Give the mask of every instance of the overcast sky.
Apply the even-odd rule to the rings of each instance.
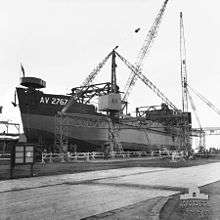
[[[86,77],[93,69],[115,46],[119,45],[118,52],[134,64],[143,41],[163,2],[162,0],[63,0],[31,0],[5,1],[1,0],[0,13],[0,69],[1,77],[0,84],[1,104],[3,108],[3,113],[0,117],[5,120],[9,119],[15,122],[20,122],[20,115],[19,110],[11,105],[15,87],[19,85],[20,69],[20,62],[22,63],[28,76],[35,76],[44,79],[47,83],[47,87],[44,91],[49,93],[64,94],[69,92],[72,87],[79,86]],[[220,74],[219,64],[220,52],[220,4],[218,0],[207,1],[203,0],[170,0],[156,38],[145,60],[143,69],[149,79],[154,82],[157,86],[177,107],[181,108],[180,60],[179,55],[179,12],[183,11],[187,52],[188,83],[220,108],[219,100],[220,96],[219,90]],[[151,105],[158,105],[162,102],[154,93],[141,82],[138,82],[129,97],[130,111],[134,112],[136,106]],[[220,117],[194,96],[193,97],[202,126],[220,126]],[[126,80],[130,73],[122,63],[118,60],[117,76],[119,85],[123,91]],[[110,66],[109,62],[94,82],[105,82],[110,80]],[[193,118],[193,126],[198,127],[195,118]],[[141,28],[138,33],[133,32],[137,28]]]

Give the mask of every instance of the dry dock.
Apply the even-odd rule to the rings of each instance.
[[[152,202],[155,198],[159,200],[175,194],[181,189],[193,185],[201,186],[218,181],[220,180],[220,162],[197,166],[181,168],[145,168],[141,167],[127,168],[69,174],[46,177],[27,178],[16,180],[0,181],[0,219],[79,219],[86,218],[108,212],[114,210],[123,209],[123,207],[131,206],[146,201]]]

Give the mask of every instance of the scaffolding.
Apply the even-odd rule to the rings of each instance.
[[[67,151],[68,143],[68,135],[69,127],[65,125],[66,118],[64,114],[60,113],[59,113],[55,115],[55,136],[54,151],[58,151],[60,153],[66,152]]]
[[[109,147],[110,147],[109,152],[109,154],[113,154],[113,152],[122,153],[123,149],[122,145],[120,141],[120,135],[119,137],[120,129],[119,124],[112,121],[112,119],[106,116],[106,120],[99,121],[101,119],[93,120],[77,117],[70,113],[68,114],[64,114],[60,113],[55,116],[55,140],[54,145],[55,151],[62,153],[66,152],[68,147],[70,134],[69,132],[72,128],[79,127],[94,128],[105,129],[107,133],[107,139],[105,144],[103,140],[104,147],[105,145]]]
[[[123,153],[123,147],[121,143],[119,133],[120,131],[119,124],[113,123],[114,122],[110,119],[112,118],[108,118],[109,127],[108,131],[108,135],[109,141],[111,146],[113,146],[111,150],[112,151],[114,151],[120,154]]]

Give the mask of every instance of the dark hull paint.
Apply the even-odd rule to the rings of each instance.
[[[54,148],[55,116],[63,107],[69,99],[69,96],[46,94],[40,91],[20,88],[17,88],[17,91],[21,116],[25,134],[27,138],[28,142],[32,142],[37,143],[44,147],[50,148]],[[70,120],[71,128],[68,134],[69,144],[77,144],[80,151],[88,151],[100,149],[103,144],[108,141],[109,129],[108,131],[109,126],[108,121],[106,116],[96,112],[94,105],[87,105],[78,103],[74,103],[69,111],[74,117]],[[120,140],[124,149],[146,149],[167,146],[165,147],[176,146],[179,144],[173,136],[164,131],[164,129],[159,128],[155,130],[146,129],[142,129],[138,126],[128,126],[120,125]],[[86,122],[89,126],[85,126]],[[84,126],[80,125],[84,123]]]

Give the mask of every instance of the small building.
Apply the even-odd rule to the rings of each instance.
[[[18,142],[19,138],[19,134],[11,134],[1,133],[0,136],[0,154],[5,154],[10,153],[12,146],[13,146]]]

